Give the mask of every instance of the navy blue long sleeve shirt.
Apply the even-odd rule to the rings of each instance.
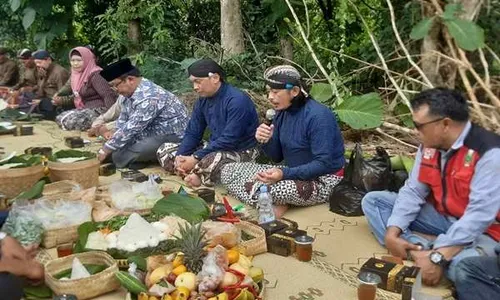
[[[215,95],[211,97],[202,97],[195,103],[192,115],[187,127],[183,140],[177,152],[177,155],[195,155],[201,159],[209,153],[219,151],[243,151],[252,148],[256,146],[255,133],[259,123],[257,113],[254,104],[248,95],[236,88],[224,82]],[[208,146],[202,149],[196,151],[207,125],[211,133]]]
[[[283,180],[310,180],[323,175],[335,173],[344,167],[345,162],[344,155],[344,142],[338,125],[335,117],[330,109],[310,98],[302,107],[291,107],[286,110],[278,112],[273,120],[274,128],[272,137],[268,143],[263,146],[264,153],[276,162],[285,161],[286,166],[283,170]]]

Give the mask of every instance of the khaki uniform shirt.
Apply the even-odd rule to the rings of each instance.
[[[68,81],[70,74],[68,71],[58,64],[53,62],[46,71],[38,74],[38,88],[36,94],[36,98],[52,98],[65,84]]]
[[[13,61],[9,59],[7,59],[2,63],[0,63],[0,86],[6,86],[10,87],[15,85],[18,81],[19,77],[19,72],[18,65]]]

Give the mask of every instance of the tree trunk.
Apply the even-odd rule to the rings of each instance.
[[[221,46],[229,55],[240,54],[244,52],[244,45],[243,32],[241,12],[240,0],[221,0]]]
[[[127,36],[129,40],[129,44],[128,51],[131,55],[139,53],[141,50],[141,31],[140,26],[141,28],[141,22],[139,18],[131,20],[128,21],[128,25]]]
[[[281,39],[280,37],[281,54],[283,57],[289,60],[293,60],[293,45],[292,41],[289,38],[283,37]]]

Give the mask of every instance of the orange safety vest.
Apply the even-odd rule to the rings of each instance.
[[[469,202],[470,186],[475,170],[476,165],[484,153],[493,148],[500,148],[500,136],[495,134],[473,124],[470,131],[465,139],[462,147],[455,151],[447,161],[442,172],[441,163],[441,154],[438,150],[429,148],[424,148],[422,152],[422,158],[418,177],[419,181],[429,186],[431,190],[431,194],[428,200],[432,202],[437,211],[442,214],[455,217],[459,219],[463,216]],[[500,212],[497,212],[496,223],[491,225],[485,232],[497,241],[500,241]]]

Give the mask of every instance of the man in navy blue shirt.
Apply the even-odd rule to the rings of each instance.
[[[164,144],[158,151],[158,157],[161,164],[165,169],[182,176],[190,186],[211,185],[219,181],[221,167],[225,164],[231,162],[241,162],[254,160],[257,156],[258,152],[255,147],[257,143],[254,136],[258,123],[258,117],[254,104],[248,95],[224,81],[224,73],[221,67],[214,61],[210,59],[202,59],[192,64],[188,69],[189,77],[194,89],[200,96],[199,100],[195,103],[190,121],[185,132],[182,142],[178,148],[174,159],[175,144]],[[204,147],[200,146],[206,128],[210,133],[208,144]]]

